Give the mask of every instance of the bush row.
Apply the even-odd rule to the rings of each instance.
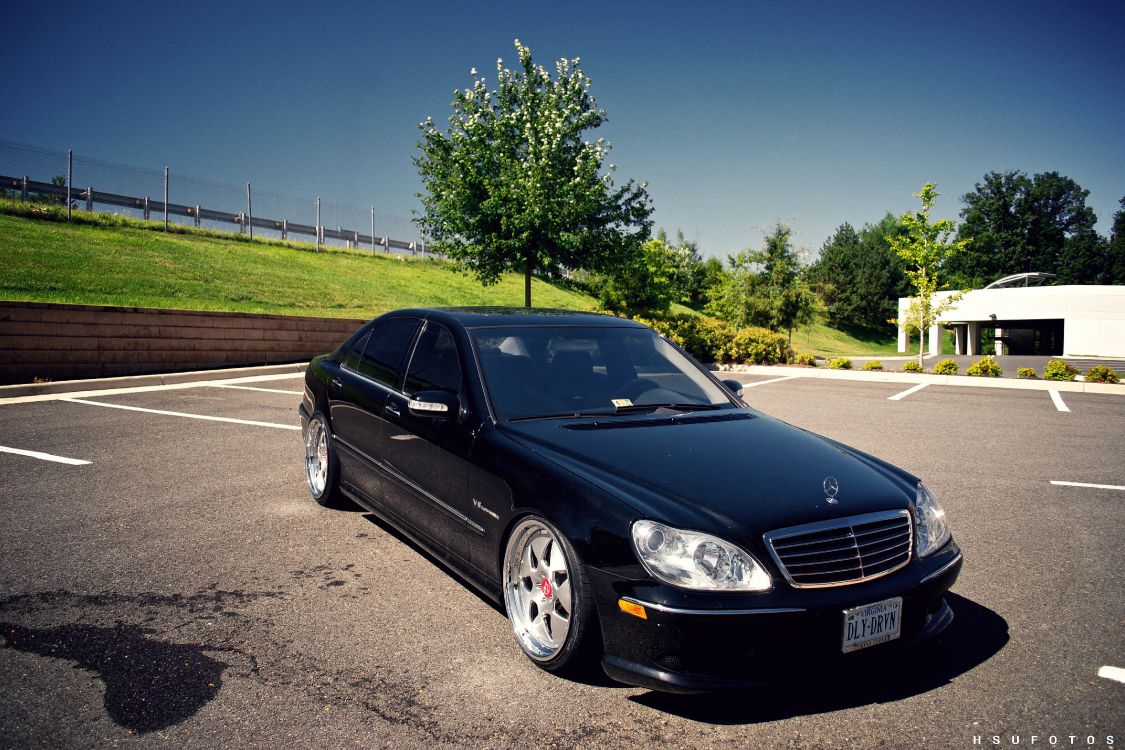
[[[654,319],[638,317],[634,319],[665,335],[700,361],[728,364],[792,364],[816,366],[815,357],[811,354],[794,352],[783,335],[760,327],[735,328],[726,322],[712,317],[681,314]],[[1046,380],[1073,381],[1080,371],[1060,359],[1052,359],[1046,365],[1043,376]],[[967,367],[966,375],[978,377],[1000,377],[1004,372],[992,356],[986,356]],[[1112,368],[1096,365],[1089,368],[1085,376],[1085,381],[1119,383],[1119,376]],[[933,373],[943,375],[957,375],[960,369],[954,359],[944,359],[934,364]],[[846,357],[833,357],[826,362],[829,369],[853,369],[852,361]],[[904,372],[920,373],[926,370],[915,361],[909,359],[901,365]],[[862,366],[865,371],[879,371],[884,368],[880,360],[869,360]],[[1019,378],[1035,378],[1037,373],[1032,368],[1017,368]]]
[[[750,327],[738,329],[716,318],[683,314],[669,316],[659,319],[636,318],[637,321],[649,326],[668,337],[701,362],[769,364],[789,363],[797,358],[783,335],[764,328]]]

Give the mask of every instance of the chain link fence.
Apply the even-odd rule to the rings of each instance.
[[[261,191],[248,183],[243,186],[215,182],[178,174],[167,169],[156,170],[109,162],[65,151],[0,140],[0,189],[5,197],[67,205],[73,210],[100,211],[128,217],[245,234],[260,237],[331,245],[389,253],[426,254],[425,240],[418,237],[413,223],[408,218],[380,214],[374,207],[362,208],[352,204]]]

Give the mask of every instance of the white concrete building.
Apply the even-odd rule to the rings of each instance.
[[[986,288],[967,292],[955,306],[940,317],[939,325],[955,329],[956,354],[980,355],[980,332],[982,327],[996,329],[995,354],[1034,354],[1070,357],[1125,357],[1125,286],[1093,285],[1033,286],[1006,286],[1006,283],[1026,283],[1029,278],[1042,279],[1044,275],[1021,274],[998,281]],[[940,327],[936,324],[929,329],[929,353],[940,353]],[[898,332],[898,350],[906,353],[908,340],[904,326],[900,321]],[[898,320],[904,322],[912,298],[900,298]],[[953,292],[941,292],[935,295],[940,300]]]

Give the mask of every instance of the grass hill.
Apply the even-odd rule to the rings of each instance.
[[[316,254],[311,245],[246,240],[216,233],[163,233],[129,223],[119,226],[56,223],[0,214],[0,299],[12,300],[361,318],[369,318],[392,309],[423,305],[523,305],[523,277],[509,274],[493,287],[484,287],[446,261],[336,249]],[[592,297],[535,280],[531,296],[536,306],[593,310],[597,303]]]
[[[9,300],[359,318],[369,318],[393,309],[412,306],[523,305],[523,276],[510,273],[495,286],[485,287],[447,261],[332,248],[319,254],[308,244],[247,239],[233,234],[183,229],[165,234],[160,223],[78,212],[71,224],[57,222],[61,209],[0,199],[0,299]],[[821,355],[892,354],[895,348],[893,336],[884,340],[857,338],[820,324],[793,333],[793,348]],[[597,308],[597,301],[588,295],[535,279],[532,292],[535,306],[590,310]]]

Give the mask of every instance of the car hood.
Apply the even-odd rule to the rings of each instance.
[[[913,477],[863,453],[748,409],[670,416],[651,415],[595,419],[510,422],[501,426],[502,432],[559,465],[616,495],[643,517],[721,535],[759,540],[766,531],[810,522],[880,510],[910,508],[914,495]],[[840,488],[831,504],[824,488],[827,477],[835,477]]]

